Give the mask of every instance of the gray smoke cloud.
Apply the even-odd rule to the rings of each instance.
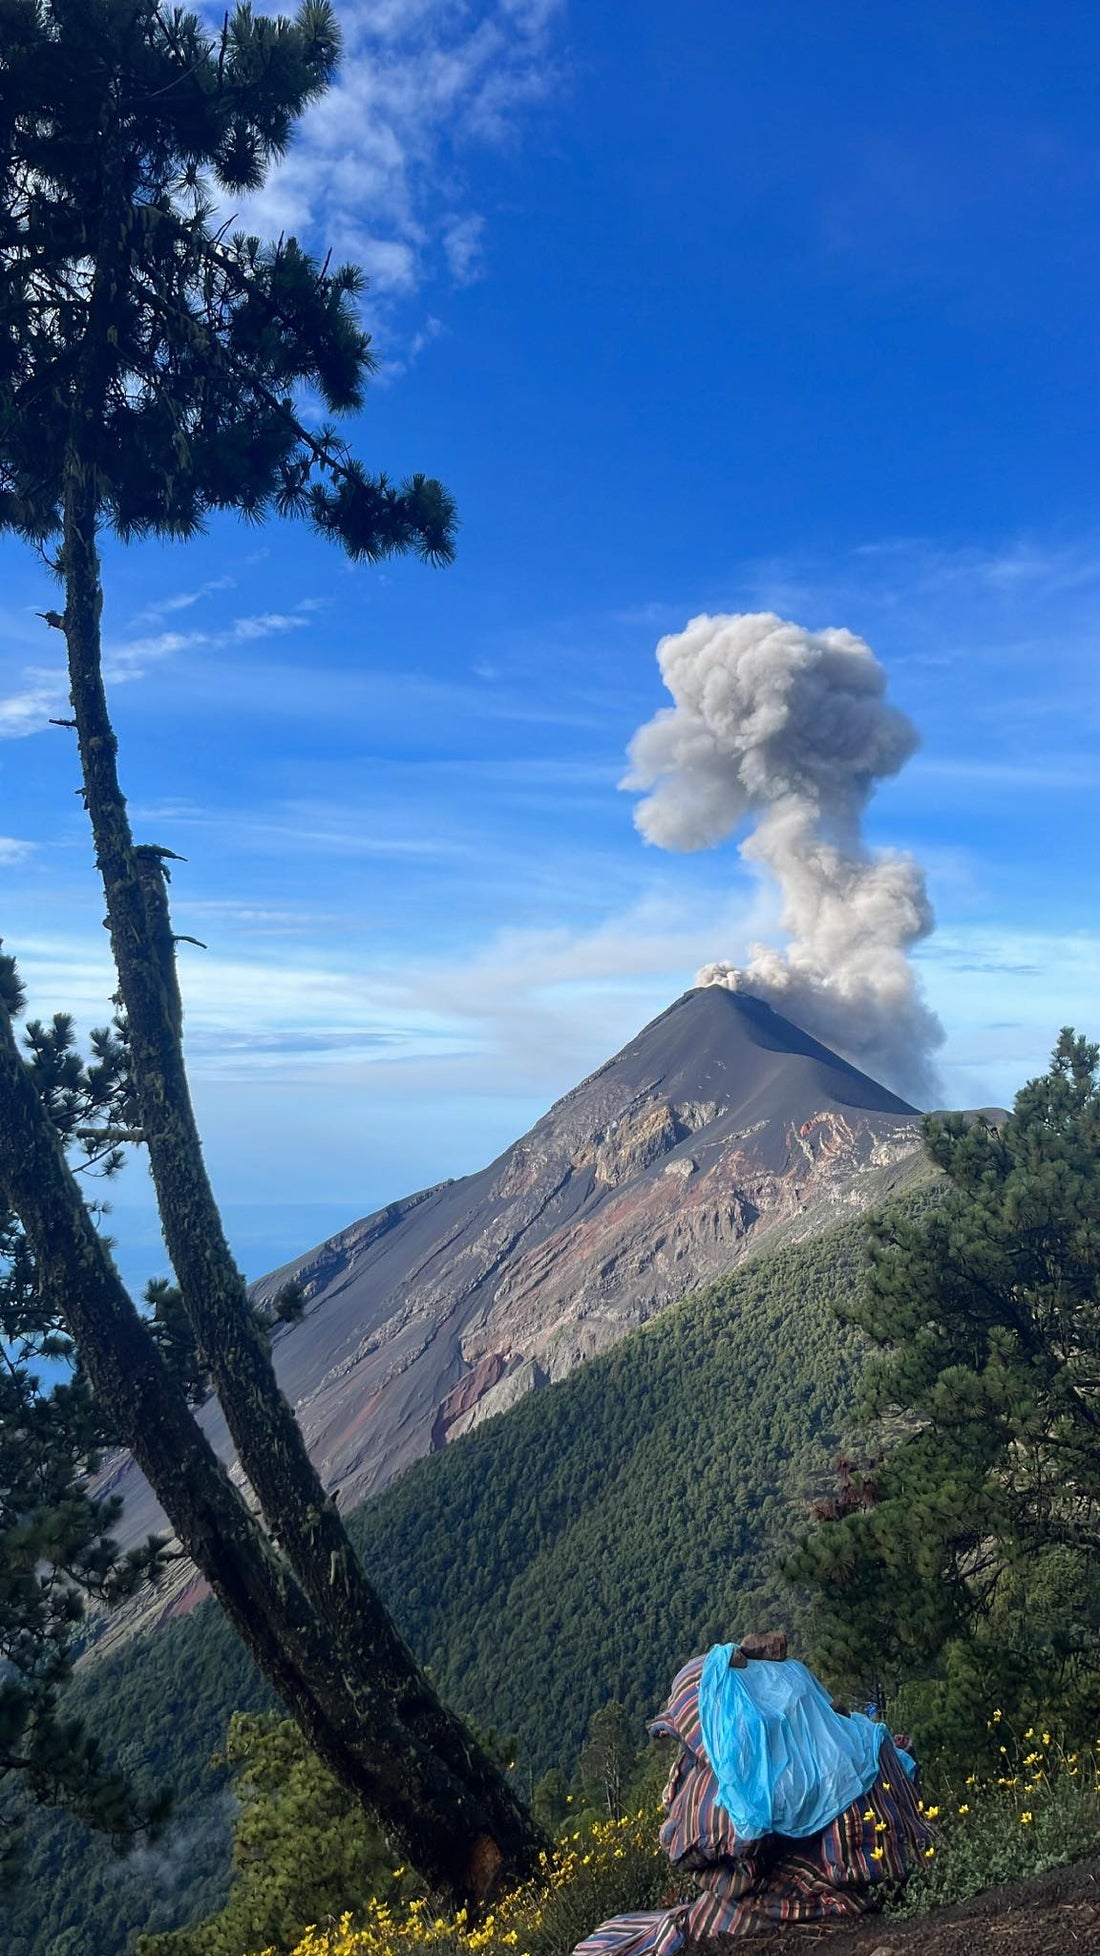
[[[661,639],[656,656],[675,706],[661,710],[633,736],[624,788],[646,791],[634,817],[645,840],[666,850],[692,851],[716,846],[747,822],[752,825],[739,853],[774,876],[782,892],[786,950],[754,944],[744,966],[719,961],[703,967],[695,981],[753,993],[908,1098],[926,1101],[937,1093],[931,1054],[944,1037],[941,1024],[922,999],[908,953],[935,925],[922,870],[909,855],[868,849],[862,837],[862,820],[877,782],[898,772],[919,743],[909,718],[886,701],[886,673],[865,641],[843,629],[812,632],[770,613],[695,617],[683,632]]]

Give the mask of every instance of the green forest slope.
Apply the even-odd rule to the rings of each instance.
[[[748,1629],[783,1608],[774,1574],[775,1552],[799,1522],[806,1492],[834,1456],[851,1406],[861,1343],[835,1323],[834,1307],[857,1280],[863,1239],[859,1223],[755,1263],[666,1313],[600,1359],[434,1458],[417,1463],[378,1501],[356,1516],[355,1532],[367,1565],[443,1692],[481,1723],[518,1735],[520,1761],[537,1776],[551,1763],[572,1767],[591,1713],[613,1696],[640,1718],[657,1709],[677,1665],[708,1643]]]
[[[849,1420],[862,1351],[856,1334],[838,1328],[833,1310],[859,1280],[864,1228],[858,1220],[760,1259],[668,1311],[613,1350],[409,1471],[353,1521],[373,1581],[448,1698],[483,1726],[518,1735],[517,1773],[524,1791],[552,1763],[572,1768],[591,1713],[613,1696],[640,1720],[659,1706],[675,1668],[697,1649],[790,1612],[775,1573],[776,1557],[800,1522],[807,1493],[824,1478]],[[120,1862],[61,1816],[32,1821],[27,1881],[1,1900],[4,1956],[121,1956],[137,1930],[179,1926],[219,1907],[228,1881],[229,1805],[224,1780],[207,1768],[234,1709],[260,1709],[271,1700],[217,1609],[208,1603],[188,1618],[84,1670],[72,1694],[108,1747],[156,1783],[168,1779],[179,1789],[179,1822],[165,1845]]]

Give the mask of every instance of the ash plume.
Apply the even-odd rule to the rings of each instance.
[[[810,631],[771,613],[695,617],[682,632],[661,639],[656,655],[675,706],[661,710],[632,737],[625,787],[645,791],[634,820],[646,841],[671,851],[711,848],[751,822],[739,853],[775,878],[782,894],[786,949],[753,944],[747,964],[709,963],[697,974],[697,985],[719,984],[758,996],[905,1096],[925,1101],[937,1092],[931,1054],[945,1035],[922,998],[908,954],[935,924],[922,870],[909,855],[868,848],[862,834],[863,817],[877,782],[898,772],[919,743],[909,718],[885,700],[886,674],[866,642],[844,629]]]

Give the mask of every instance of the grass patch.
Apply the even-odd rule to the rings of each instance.
[[[472,1927],[463,1917],[433,1916],[423,1899],[371,1900],[361,1913],[308,1930],[291,1956],[565,1956],[588,1934],[613,1915],[661,1907],[678,1893],[696,1894],[689,1876],[679,1882],[657,1843],[663,1810],[648,1807],[618,1822],[588,1818],[559,1840],[540,1877],[504,1898],[493,1913]],[[886,1912],[895,1917],[915,1916],[1100,1851],[1100,1743],[1072,1750],[1043,1728],[1031,1728],[1017,1737],[996,1717],[1002,1769],[992,1774],[943,1779],[924,1809],[935,1830],[933,1848],[907,1884],[886,1900]]]
[[[966,1899],[1001,1883],[1016,1881],[1077,1860],[1100,1850],[1100,1745],[1070,1749],[1048,1730],[1033,1726],[1017,1736],[996,1712],[993,1720],[1000,1738],[1001,1770],[991,1775],[974,1774],[941,1781],[937,1795],[924,1809],[937,1830],[933,1852],[903,1888],[887,1901],[887,1913],[910,1916]]]

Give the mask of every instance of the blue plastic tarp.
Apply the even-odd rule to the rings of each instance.
[[[819,1832],[870,1788],[878,1772],[878,1756],[886,1728],[858,1712],[847,1716],[835,1711],[825,1689],[805,1666],[793,1659],[778,1661],[751,1659],[744,1668],[730,1669],[733,1644],[712,1647],[700,1677],[698,1704],[703,1744],[719,1785],[718,1797],[742,1841],[749,1843],[773,1832],[801,1839]]]

